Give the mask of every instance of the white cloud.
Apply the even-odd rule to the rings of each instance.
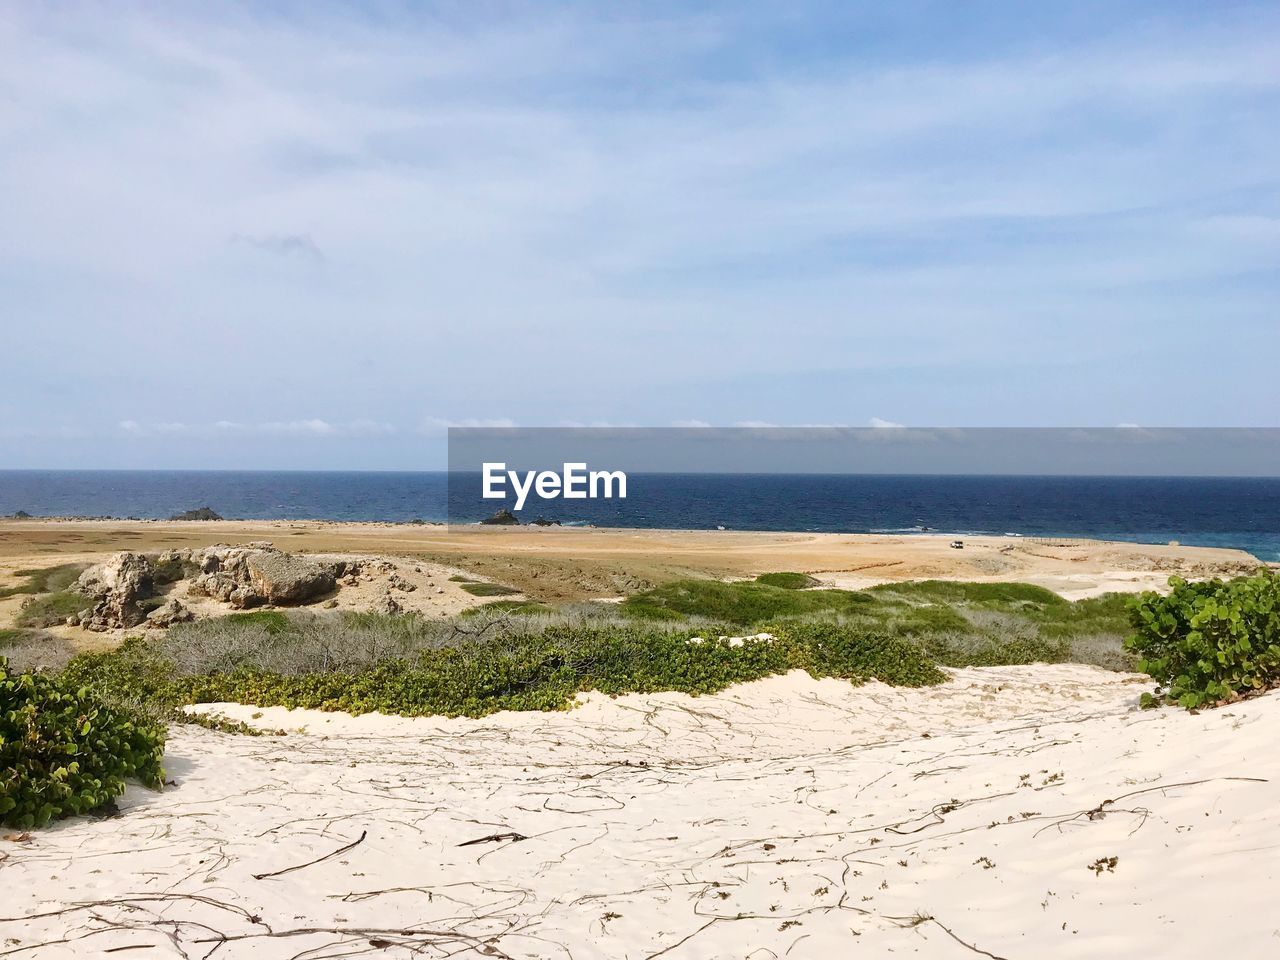
[[[142,437],[183,435],[195,437],[224,436],[360,437],[393,435],[397,430],[392,424],[370,420],[359,420],[335,423],[316,418],[287,421],[243,422],[225,420],[203,423],[192,423],[168,421],[148,423],[130,419],[120,421],[117,425],[119,431],[130,436]]]
[[[870,427],[878,429],[900,429],[904,428],[904,424],[876,417],[871,417],[868,422]]]

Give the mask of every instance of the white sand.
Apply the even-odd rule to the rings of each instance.
[[[1280,843],[1280,783],[1231,779],[1273,776],[1280,733],[1280,695],[1200,714],[1133,709],[1146,681],[1077,665],[959,670],[956,681],[923,691],[849,685],[795,674],[737,687],[719,696],[593,697],[572,713],[499,715],[479,721],[366,717],[225,707],[234,716],[309,733],[250,739],[188,728],[173,731],[167,766],[179,785],[159,794],[131,788],[116,819],[68,821],[22,842],[0,842],[0,956],[88,957],[220,957],[303,958],[372,956],[771,958],[884,957],[1271,957],[1280,952],[1280,916],[1274,910]],[[459,846],[466,841],[508,832],[528,838]]]

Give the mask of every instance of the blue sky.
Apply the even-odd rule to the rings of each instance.
[[[448,424],[908,424],[914,426],[1275,425],[1280,349],[1280,10],[1275,4],[1081,3],[712,4],[40,5],[0,2],[0,296],[5,388],[0,394],[0,467],[438,467]]]

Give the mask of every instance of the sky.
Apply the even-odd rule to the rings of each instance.
[[[1280,7],[1273,3],[762,3],[35,4],[0,1],[0,467],[408,469],[441,467],[448,425],[550,425],[1275,426],[1280,396]]]

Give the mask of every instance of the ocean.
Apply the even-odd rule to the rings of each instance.
[[[875,533],[1081,537],[1151,543],[1169,543],[1240,548],[1264,560],[1280,561],[1280,478],[705,474],[629,474],[627,499],[538,501],[521,512],[522,521],[542,517],[568,524],[646,528]],[[411,520],[473,522],[504,504],[465,497],[476,485],[455,483],[451,512],[449,474],[442,472],[46,471],[0,471],[0,516],[22,511],[35,516],[98,516],[161,519],[206,504],[227,519],[314,519],[407,522]]]

